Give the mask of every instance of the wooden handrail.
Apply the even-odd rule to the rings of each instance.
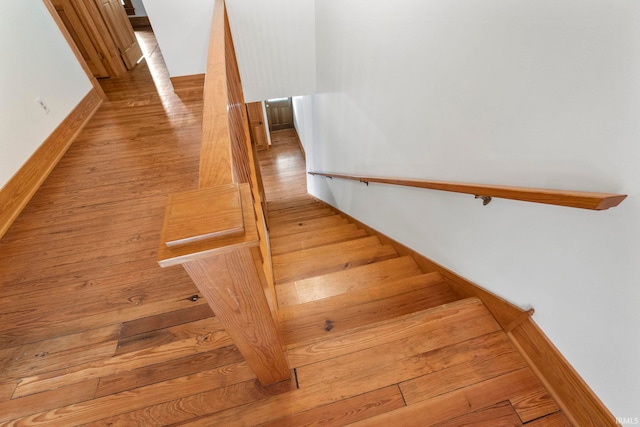
[[[277,308],[271,258],[260,183],[249,133],[248,121],[232,37],[223,0],[216,0],[214,10],[205,78],[202,135],[198,189],[172,195],[167,206],[157,261],[163,267],[182,265],[262,384],[266,385],[288,379],[291,375],[276,324]]]
[[[477,184],[453,182],[376,177],[319,172],[309,172],[310,175],[359,181],[363,183],[378,183],[413,187],[459,193],[471,194],[480,197],[492,197],[547,204],[594,210],[605,210],[618,205],[628,196],[617,194],[577,191],[505,186]]]

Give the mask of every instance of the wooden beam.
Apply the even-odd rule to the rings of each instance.
[[[234,182],[231,147],[227,108],[227,99],[228,101],[225,50],[225,18],[224,1],[216,0],[208,51],[208,56],[204,89],[204,96],[202,136],[199,183],[200,188],[226,184]]]
[[[265,290],[268,286],[261,264],[262,260],[259,251],[259,236],[255,219],[249,183],[206,188],[172,195],[166,212],[159,252],[159,264],[164,267],[178,264],[182,265],[254,372],[263,386],[286,380],[291,375],[271,307]],[[210,214],[223,214],[213,219]]]
[[[290,371],[284,354],[282,341],[279,336],[268,305],[257,268],[250,248],[243,248],[236,251],[208,258],[200,259],[182,264],[198,288],[253,371],[263,385],[273,384],[290,378]]]

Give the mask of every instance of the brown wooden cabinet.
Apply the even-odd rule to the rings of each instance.
[[[261,150],[269,148],[268,143],[267,127],[264,121],[264,112],[262,102],[246,103],[251,140],[257,149]]]

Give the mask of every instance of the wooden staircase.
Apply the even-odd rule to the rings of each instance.
[[[482,302],[476,298],[459,299],[439,272],[423,270],[411,255],[398,255],[396,250],[323,203],[309,196],[297,196],[267,203],[278,307],[277,316],[290,367],[295,369],[297,389],[250,405],[216,414],[190,425],[233,425],[241,415],[243,425],[304,425],[317,423],[331,425],[385,425],[395,421],[407,426],[446,425],[571,425]],[[283,417],[282,408],[292,404],[296,408]]]
[[[299,197],[290,201],[270,202],[267,207],[278,302],[278,316],[284,341],[289,345],[308,340],[321,339],[381,321],[388,320],[455,301],[456,297],[438,272],[423,272],[411,256],[400,256],[392,246],[382,244],[379,238],[358,227],[326,205],[310,197]]]

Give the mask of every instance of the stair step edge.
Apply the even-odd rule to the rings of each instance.
[[[271,240],[271,248],[273,256],[303,250],[335,243],[339,243],[368,236],[366,230],[360,229],[354,224],[348,223],[326,229],[322,234],[314,230],[290,235],[276,237]]]
[[[337,215],[334,211],[324,208],[319,209],[307,210],[299,212],[290,212],[285,214],[277,215],[268,214],[270,224],[286,224],[292,222],[298,222],[310,219],[314,219],[323,217]]]
[[[427,288],[442,284],[448,286],[442,276],[439,272],[431,272],[417,276],[413,276],[384,282],[377,284],[368,290],[359,289],[304,303],[280,308],[278,311],[278,317],[281,322],[297,316],[312,316],[329,310],[330,306],[338,307],[347,303],[354,304],[363,304],[382,300],[424,288]]]
[[[377,262],[399,256],[393,246],[381,244],[376,236],[370,236],[364,238],[287,253],[272,257],[276,284],[301,280],[334,272]],[[337,254],[344,254],[349,253],[348,257],[339,259],[327,257],[326,253]],[[359,247],[365,240],[373,238],[379,243]]]
[[[334,254],[343,250],[352,250],[356,251],[389,246],[391,245],[383,245],[377,236],[367,236],[362,238],[351,240],[344,242],[340,242],[302,250],[294,253],[278,255],[273,257],[275,265],[280,260],[294,258],[304,258],[305,255],[326,252]],[[299,254],[296,256],[293,254]]]
[[[385,319],[377,322],[343,331],[329,337],[322,336],[285,344],[291,365],[295,367],[336,356],[368,348],[379,344],[381,340],[390,342],[403,338],[399,332],[405,335],[414,329],[418,329],[426,322],[442,322],[446,319],[460,317],[464,311],[471,310],[474,317],[474,323],[485,322],[483,333],[502,331],[500,327],[481,300],[476,297],[469,297],[410,313],[391,319]]]
[[[339,224],[346,224],[350,223],[347,219],[337,214],[328,216],[304,220],[305,221],[296,221],[289,223],[281,223],[269,224],[269,233],[271,238],[273,238],[315,230],[321,230],[328,226]]]
[[[385,320],[393,320],[405,315],[453,302],[456,298],[447,284],[443,282],[439,282],[428,288],[415,289],[401,294],[349,306],[328,308],[325,312],[318,312],[301,316],[297,316],[280,322],[281,331],[285,340],[289,342],[308,340],[317,338],[324,339],[343,332],[364,327]]]

